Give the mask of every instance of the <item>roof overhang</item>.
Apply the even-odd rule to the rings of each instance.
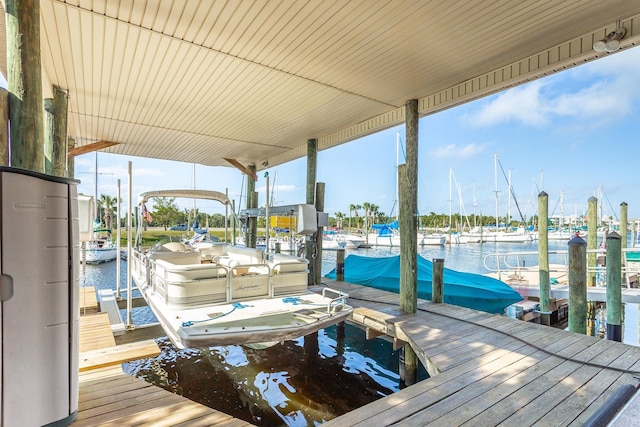
[[[54,85],[69,91],[69,133],[79,148],[101,141],[116,142],[104,152],[189,162],[215,166],[229,166],[228,159],[262,170],[307,155],[307,139],[316,138],[319,151],[404,123],[405,101],[418,98],[421,117],[608,55],[593,50],[592,44],[615,29],[617,21],[628,30],[620,49],[635,46],[640,38],[640,2],[627,0],[435,1],[342,0],[265,2],[196,0],[167,2],[138,0],[132,2],[41,0],[42,63],[45,98]]]

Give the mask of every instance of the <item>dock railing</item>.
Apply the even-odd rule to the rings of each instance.
[[[494,273],[500,281],[515,277],[521,277],[524,272],[538,271],[538,251],[523,251],[519,252],[496,253],[485,255],[483,262],[484,268],[490,273]],[[622,264],[622,273],[626,278],[626,287],[638,286],[640,274],[640,248],[622,248],[624,262]],[[559,250],[557,251],[549,251],[549,273],[568,273],[568,250]],[[600,276],[596,283],[604,285],[606,278],[606,249],[600,248],[594,250],[589,248],[586,254],[596,253],[597,265],[587,269],[587,273],[595,273]]]

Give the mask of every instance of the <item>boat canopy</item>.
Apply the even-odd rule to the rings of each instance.
[[[176,190],[160,190],[141,193],[138,197],[138,205],[140,206],[146,203],[148,199],[156,197],[190,198],[195,199],[201,199],[214,200],[226,205],[230,204],[228,197],[223,193],[217,191],[188,189],[178,189]]]
[[[523,299],[521,295],[504,282],[490,277],[472,273],[461,272],[444,268],[444,303],[456,305],[491,313],[503,313],[506,307]],[[350,255],[345,259],[344,268],[344,281],[387,291],[399,293],[400,271],[400,256],[384,257],[370,257],[354,255]],[[432,262],[418,255],[417,259],[418,273],[418,285],[417,294],[419,298],[432,300],[432,277],[433,271]],[[325,276],[335,280],[335,269]]]

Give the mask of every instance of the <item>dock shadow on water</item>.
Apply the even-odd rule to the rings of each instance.
[[[165,337],[157,340],[162,353],[155,358],[124,363],[124,371],[131,375],[210,407],[259,426],[313,426],[329,420],[397,391],[401,388],[398,372],[399,352],[393,350],[391,343],[382,339],[366,340],[364,331],[348,323],[343,329],[334,326],[299,339],[285,342],[263,349],[255,349],[242,346],[230,346],[179,350]],[[417,378],[421,380],[429,377],[421,365]]]

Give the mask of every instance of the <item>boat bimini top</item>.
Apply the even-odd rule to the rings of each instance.
[[[230,200],[225,194],[217,191],[207,190],[185,189],[178,189],[176,190],[160,190],[141,193],[138,197],[138,205],[141,206],[145,204],[150,198],[159,197],[185,198],[200,199],[214,200],[226,205],[230,205]]]

